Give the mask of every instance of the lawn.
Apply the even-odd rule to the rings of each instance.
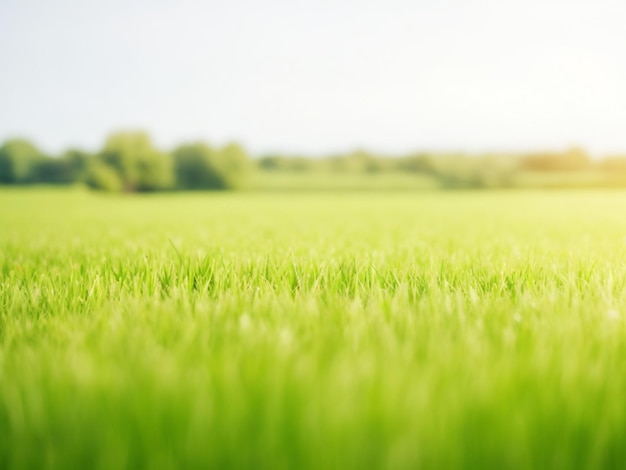
[[[0,468],[110,469],[251,468],[335,469],[468,468],[618,468],[626,462],[626,195],[623,191],[510,191],[175,194],[136,196],[100,195],[80,190],[0,190]]]

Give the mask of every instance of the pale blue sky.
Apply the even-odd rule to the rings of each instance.
[[[592,0],[390,0],[224,1],[117,0],[0,0],[0,139],[18,135],[29,136],[50,152],[72,145],[98,149],[108,131],[127,127],[147,129],[164,148],[186,139],[202,139],[217,143],[236,138],[255,152],[281,151],[322,152],[362,147],[391,152],[420,149],[513,150],[583,146],[596,153],[626,151],[626,1]]]

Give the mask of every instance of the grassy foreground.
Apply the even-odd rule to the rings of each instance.
[[[0,192],[0,468],[78,468],[82,469],[189,468],[619,468],[626,460],[626,192],[489,192],[298,195],[274,194],[103,196],[78,191],[4,190]]]

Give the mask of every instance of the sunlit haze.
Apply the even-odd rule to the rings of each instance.
[[[167,147],[189,139],[221,143],[235,138],[256,153],[276,151],[318,153],[362,147],[384,152],[400,152],[419,149],[483,151],[557,148],[579,145],[596,154],[626,151],[626,2],[597,0],[579,1],[526,0],[512,1],[413,0],[373,1],[156,1],[2,0],[0,8],[0,140],[17,135],[29,137],[49,152],[72,146],[98,149],[108,132],[122,128],[147,129],[159,145]]]

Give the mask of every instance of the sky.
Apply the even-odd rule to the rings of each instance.
[[[593,154],[626,152],[626,1],[596,0],[205,0],[0,0],[0,140],[16,136],[27,136],[49,153],[72,146],[96,150],[109,132],[121,129],[148,130],[159,147],[170,148],[183,141],[202,140],[217,144],[237,139],[254,153],[287,152],[314,154],[362,148],[391,153],[422,150],[513,151],[557,149],[581,145]]]

